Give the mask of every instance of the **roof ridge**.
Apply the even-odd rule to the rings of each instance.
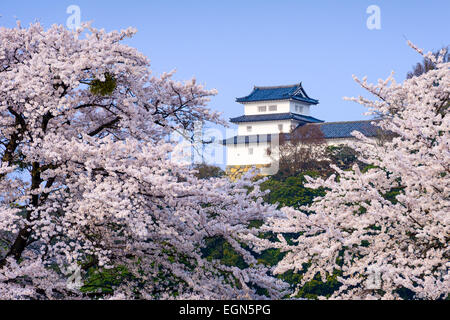
[[[254,89],[271,89],[286,88],[297,87],[301,85],[301,83],[295,83],[297,84],[287,85],[270,86],[254,86]]]
[[[302,95],[303,94],[303,90],[304,91],[302,86],[302,82],[301,81],[298,85],[297,89],[292,93],[292,97],[293,96],[299,95],[298,94],[300,91]]]
[[[367,122],[378,121],[382,119],[371,119],[369,120],[362,120],[346,121],[335,121],[329,122],[317,123],[320,124],[331,124],[348,123],[352,123],[363,122]]]

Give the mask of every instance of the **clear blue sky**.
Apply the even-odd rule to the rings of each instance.
[[[427,50],[434,50],[450,43],[448,17],[450,10],[450,0],[424,1],[362,0],[332,1],[320,0],[236,1],[232,0],[214,1],[147,1],[83,0],[57,1],[42,0],[38,1],[2,1],[0,8],[0,26],[15,26],[15,19],[21,20],[23,25],[38,20],[46,26],[56,23],[65,25],[68,15],[65,10],[72,3],[81,7],[81,21],[93,21],[93,26],[110,30],[134,26],[139,31],[135,38],[129,42],[149,57],[156,73],[177,69],[177,79],[186,79],[194,76],[208,87],[218,89],[219,93],[211,102],[210,107],[223,112],[226,119],[243,114],[243,108],[234,101],[236,97],[247,95],[255,85],[274,85],[291,84],[302,81],[305,89],[310,96],[320,100],[320,104],[312,110],[312,115],[327,121],[335,121],[364,119],[363,108],[351,102],[343,101],[341,97],[363,94],[362,90],[353,82],[351,75],[364,76],[373,81],[387,76],[394,69],[398,80],[403,80],[407,71],[419,60],[419,56],[406,45],[405,37]],[[366,27],[367,7],[373,4],[381,8],[381,30],[370,30]]]

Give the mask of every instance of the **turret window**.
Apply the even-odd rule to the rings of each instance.
[[[295,112],[298,113],[304,113],[304,107],[302,105],[296,104],[295,107]]]
[[[267,111],[267,107],[265,106],[259,106],[258,109],[259,112],[266,112]]]

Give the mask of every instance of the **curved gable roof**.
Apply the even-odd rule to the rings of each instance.
[[[254,87],[253,91],[247,96],[236,99],[236,102],[244,103],[249,102],[265,101],[274,100],[296,100],[313,104],[318,104],[318,100],[310,98],[306,93],[303,88],[301,83],[297,84],[284,86],[260,87]]]

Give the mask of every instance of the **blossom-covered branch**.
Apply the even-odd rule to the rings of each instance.
[[[442,59],[443,53],[437,58],[430,53],[423,55],[435,63],[435,69],[397,84],[392,76],[374,85],[368,84],[365,79],[356,81],[376,97],[374,102],[361,97],[351,99],[369,108],[369,113],[382,116],[380,121],[373,122],[385,132],[390,132],[392,138],[381,144],[354,131],[357,140],[352,146],[360,155],[359,160],[371,165],[362,173],[356,164],[351,171],[344,171],[334,166],[336,173],[327,179],[309,179],[309,187],[327,189],[325,196],[316,199],[312,205],[298,210],[283,208],[284,217],[270,219],[265,229],[279,234],[280,242],[276,243],[255,239],[255,245],[261,250],[270,247],[280,248],[286,255],[275,269],[276,274],[291,270],[305,272],[301,285],[320,273],[324,282],[328,274],[338,274],[342,286],[333,294],[334,298],[364,299],[369,298],[395,299],[404,297],[426,299],[447,298],[450,289],[449,262],[450,162],[450,119],[448,110],[450,102],[450,64]],[[294,244],[285,240],[282,233],[295,233],[299,235]],[[423,52],[411,45],[418,53]]]
[[[124,266],[131,275],[115,289],[115,296],[125,298],[260,298],[256,288],[263,288],[270,297],[280,297],[286,289],[284,284],[268,275],[268,270],[257,263],[245,244],[244,238],[257,231],[248,228],[249,222],[278,214],[274,207],[263,204],[258,186],[251,185],[248,179],[233,183],[224,178],[198,180],[190,168],[172,161],[169,156],[174,147],[163,139],[174,130],[192,131],[195,121],[223,123],[218,114],[204,107],[216,90],[208,90],[194,80],[181,83],[172,79],[173,72],[157,77],[151,75],[148,58],[120,41],[135,34],[134,28],[115,33],[94,29],[88,23],[74,33],[57,24],[46,30],[39,24],[32,24],[27,28],[0,28],[0,237],[6,245],[5,251],[0,251],[0,298],[76,298],[85,297],[78,289],[64,285],[71,267],[80,266],[81,278],[89,268],[109,268]],[[207,238],[224,238],[246,262],[250,268],[240,269],[207,259],[202,252]]]

